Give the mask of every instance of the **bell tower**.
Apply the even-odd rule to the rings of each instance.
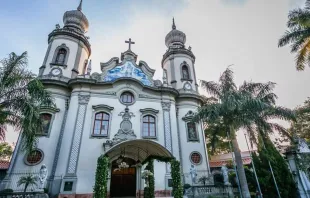
[[[176,29],[175,22],[173,18],[172,29],[167,35],[166,34],[165,43],[168,48],[166,52],[163,56],[162,63],[162,67],[164,71],[164,76],[168,84],[169,85],[178,90],[181,90],[198,92],[198,86],[196,78],[195,70],[194,65],[195,61],[195,57],[191,50],[191,47],[186,48],[185,45],[186,39],[186,35],[181,31]]]
[[[58,77],[64,79],[69,79],[74,78],[78,75],[85,74],[87,64],[89,58],[91,54],[91,47],[88,38],[85,34],[88,30],[89,26],[88,20],[82,11],[82,0],[81,0],[79,5],[77,9],[65,12],[63,19],[64,27],[63,25],[62,29],[58,23],[55,28],[48,36],[48,47],[42,66],[40,67],[39,74],[40,77]]]

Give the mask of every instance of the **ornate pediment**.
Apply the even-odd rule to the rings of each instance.
[[[149,86],[153,86],[153,80],[147,75],[143,72],[141,68],[140,68],[130,61],[127,61],[107,71],[105,75],[103,77],[102,81],[107,82],[112,82],[120,78],[133,78],[139,81],[144,85]]]

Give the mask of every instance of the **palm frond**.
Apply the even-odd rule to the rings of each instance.
[[[305,42],[303,46],[298,52],[296,56],[296,69],[300,71],[305,69],[305,67],[308,63],[308,59],[310,48],[310,38],[308,38],[306,42]]]
[[[208,81],[200,80],[200,86],[209,93],[213,96],[217,98],[221,97],[220,96],[221,91],[220,89],[220,85],[212,81]]]

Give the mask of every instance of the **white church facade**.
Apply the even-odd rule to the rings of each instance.
[[[163,75],[163,80],[153,80],[154,70],[143,61],[138,61],[137,55],[131,49],[134,42],[130,39],[126,42],[129,46],[128,50],[104,63],[100,63],[101,73],[91,73],[92,68],[97,66],[91,64],[91,47],[89,39],[85,34],[90,24],[82,11],[82,2],[77,10],[67,11],[63,17],[64,27],[57,26],[48,36],[48,45],[47,52],[39,71],[39,76],[47,90],[51,92],[55,100],[56,108],[42,108],[42,117],[44,121],[44,134],[38,134],[39,138],[36,151],[31,154],[20,152],[20,141],[17,145],[8,173],[12,173],[20,171],[39,171],[43,164],[47,167],[47,179],[46,186],[52,193],[61,197],[88,197],[92,196],[98,157],[105,153],[109,156],[110,164],[108,192],[111,197],[132,197],[144,189],[144,182],[141,178],[141,172],[144,168],[135,165],[151,155],[159,155],[172,156],[180,161],[182,174],[189,173],[192,166],[198,171],[210,172],[202,123],[191,123],[192,114],[202,105],[203,99],[199,93],[195,70],[195,57],[190,47],[185,48],[186,35],[177,29],[173,20],[172,29],[165,38],[167,49],[161,62]],[[169,165],[155,161],[155,191],[157,196],[171,192],[171,177]],[[129,168],[124,171],[117,171],[117,159],[121,156],[126,158]],[[2,188],[11,188],[14,181],[9,178]],[[183,175],[183,183],[193,183],[190,176]]]

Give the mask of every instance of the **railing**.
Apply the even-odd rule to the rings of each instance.
[[[228,186],[220,186],[209,185],[205,186],[193,186],[186,190],[185,194],[189,197],[187,198],[204,198],[210,196],[225,198],[226,197],[234,197],[234,194],[238,193],[238,189]]]
[[[48,198],[48,195],[44,193],[37,193],[33,192],[23,193],[1,193],[0,191],[0,198]]]

